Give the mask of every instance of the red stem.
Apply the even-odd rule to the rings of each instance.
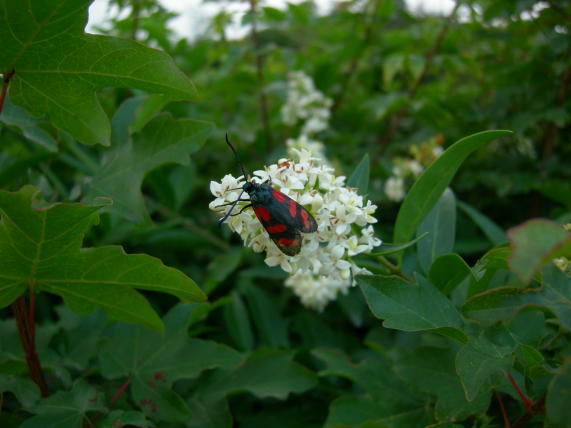
[[[111,404],[118,400],[125,391],[130,384],[131,383],[131,379],[130,378],[125,381],[125,382],[121,384],[115,393],[112,397],[109,402]]]
[[[34,328],[29,322],[34,322],[34,315],[29,316],[26,312],[25,298],[23,294],[11,304],[16,321],[20,340],[24,353],[31,379],[38,385],[42,397],[46,397],[49,395],[47,386],[41,366],[40,360],[36,350]]]
[[[511,425],[508,417],[506,412],[502,397],[501,396],[497,391],[494,391],[496,398],[497,399],[500,406],[501,411],[504,423],[504,428],[511,428]]]
[[[0,94],[0,114],[1,114],[6,96],[7,94],[9,84],[11,79],[15,72],[15,70],[13,69],[9,71],[5,73],[4,72],[3,83],[2,88]]]
[[[532,411],[533,403],[529,399],[520,389],[515,381],[515,380],[511,374],[507,373],[507,376],[510,382],[522,400],[526,409],[527,413],[532,413]]]

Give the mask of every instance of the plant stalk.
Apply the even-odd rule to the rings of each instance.
[[[15,72],[15,70],[13,69],[3,74],[3,82],[0,94],[0,114],[1,114],[7,93],[10,81],[13,76]]]
[[[261,46],[258,36],[257,23],[257,0],[249,0],[250,4],[251,24],[252,24],[251,35],[252,42],[254,49],[255,62],[258,82],[259,84],[259,105],[261,122],[262,122],[264,130],[265,142],[268,147],[272,147],[272,136],[269,115],[269,110],[268,101],[266,93],[264,74],[264,61],[262,53],[260,52]]]
[[[31,378],[38,386],[42,397],[46,397],[49,395],[47,386],[42,369],[39,356],[36,351],[35,336],[35,319],[34,315],[35,305],[35,300],[33,289],[30,292],[30,307],[28,311],[26,308],[24,293],[15,301],[11,305],[15,317],[20,339]]]

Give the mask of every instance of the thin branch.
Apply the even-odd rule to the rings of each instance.
[[[25,298],[23,294],[17,299],[11,305],[15,317],[20,340],[25,356],[26,361],[31,379],[38,385],[42,397],[48,397],[48,389],[41,366],[40,360],[36,350],[33,329],[30,324],[30,320],[34,322],[34,316],[29,317],[26,312]]]
[[[494,393],[499,404],[502,415],[502,416],[504,423],[504,428],[511,428],[511,425],[504,405],[503,400],[501,396],[498,392],[499,391],[494,391]]]
[[[414,99],[423,81],[430,71],[436,54],[440,49],[459,8],[461,4],[461,0],[457,0],[453,9],[446,19],[430,50],[425,55],[425,61],[424,66],[418,78],[411,87],[408,92],[408,96],[410,100]],[[392,118],[388,132],[379,134],[378,140],[382,148],[385,147],[392,141],[401,122],[408,110],[406,106],[398,111]]]
[[[371,41],[373,32],[373,27],[379,6],[382,0],[371,0],[374,1],[374,5],[372,13],[364,28],[364,33],[361,48],[357,54],[353,58],[347,70],[342,77],[341,88],[334,99],[331,111],[333,113],[338,110],[339,107],[343,101],[353,76],[355,75],[357,71],[367,46],[368,46]]]
[[[136,40],[136,35],[138,30],[140,18],[141,7],[140,0],[131,0],[132,4],[131,19],[131,32],[130,36],[132,40]]]
[[[257,20],[257,0],[249,0],[250,4],[250,10],[252,26],[251,33],[252,45],[253,43],[257,76],[259,87],[259,100],[260,118],[263,125],[266,145],[272,147],[272,136],[269,117],[269,108],[265,85],[264,72],[264,60],[261,51],[261,44],[258,37]]]
[[[15,72],[15,70],[13,69],[3,74],[3,82],[0,94],[0,114],[1,114],[6,97],[10,81],[13,76]]]
[[[532,409],[533,405],[532,401],[522,392],[512,375],[509,373],[507,373],[507,376],[510,382],[522,400],[524,404],[525,408],[528,413],[532,413]]]

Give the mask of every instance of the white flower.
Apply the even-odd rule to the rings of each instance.
[[[327,128],[330,115],[330,109],[332,105],[332,100],[324,96],[320,91],[316,89],[311,78],[301,71],[298,71],[289,73],[287,101],[281,110],[282,119],[285,125],[293,126],[299,122],[303,123],[301,130],[302,135],[311,135],[321,131]]]
[[[303,304],[314,309],[321,310],[340,293],[346,292],[349,287],[355,285],[354,275],[370,273],[365,269],[359,268],[350,258],[355,255],[368,252],[382,243],[375,237],[372,224],[378,222],[373,216],[377,207],[350,188],[345,186],[345,176],[334,176],[334,170],[323,157],[315,155],[298,139],[296,144],[291,143],[289,153],[293,159],[282,159],[262,170],[254,172],[254,182],[271,181],[271,185],[304,206],[313,216],[318,224],[317,232],[303,235],[303,244],[298,255],[288,256],[281,252],[269,237],[251,209],[247,209],[239,215],[229,217],[226,222],[231,229],[240,234],[245,244],[257,252],[266,252],[265,262],[270,266],[279,266],[291,275],[285,282],[301,300]],[[227,190],[241,187],[244,183],[243,177],[237,179],[225,175],[221,183],[211,182],[211,191],[216,198],[209,206],[223,215],[230,209],[231,205],[219,206],[236,200],[242,190]],[[238,202],[234,212],[238,212],[248,202]],[[241,198],[248,198],[245,193]]]
[[[390,177],[385,183],[384,190],[386,195],[388,199],[393,201],[398,202],[404,199],[405,193],[404,184],[404,180],[399,177]]]

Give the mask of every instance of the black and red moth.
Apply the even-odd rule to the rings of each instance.
[[[317,231],[317,222],[305,208],[286,195],[265,183],[257,183],[249,180],[242,186],[242,191],[237,199],[231,203],[220,205],[233,205],[224,217],[219,220],[219,225],[229,217],[238,202],[249,202],[249,204],[243,207],[239,213],[232,215],[238,215],[247,208],[252,207],[257,217],[277,247],[286,255],[293,256],[300,252],[302,241],[301,233],[311,233]],[[245,178],[248,177],[237,152],[228,139],[226,134],[226,141],[234,154]],[[240,198],[245,191],[249,195],[249,199]]]

